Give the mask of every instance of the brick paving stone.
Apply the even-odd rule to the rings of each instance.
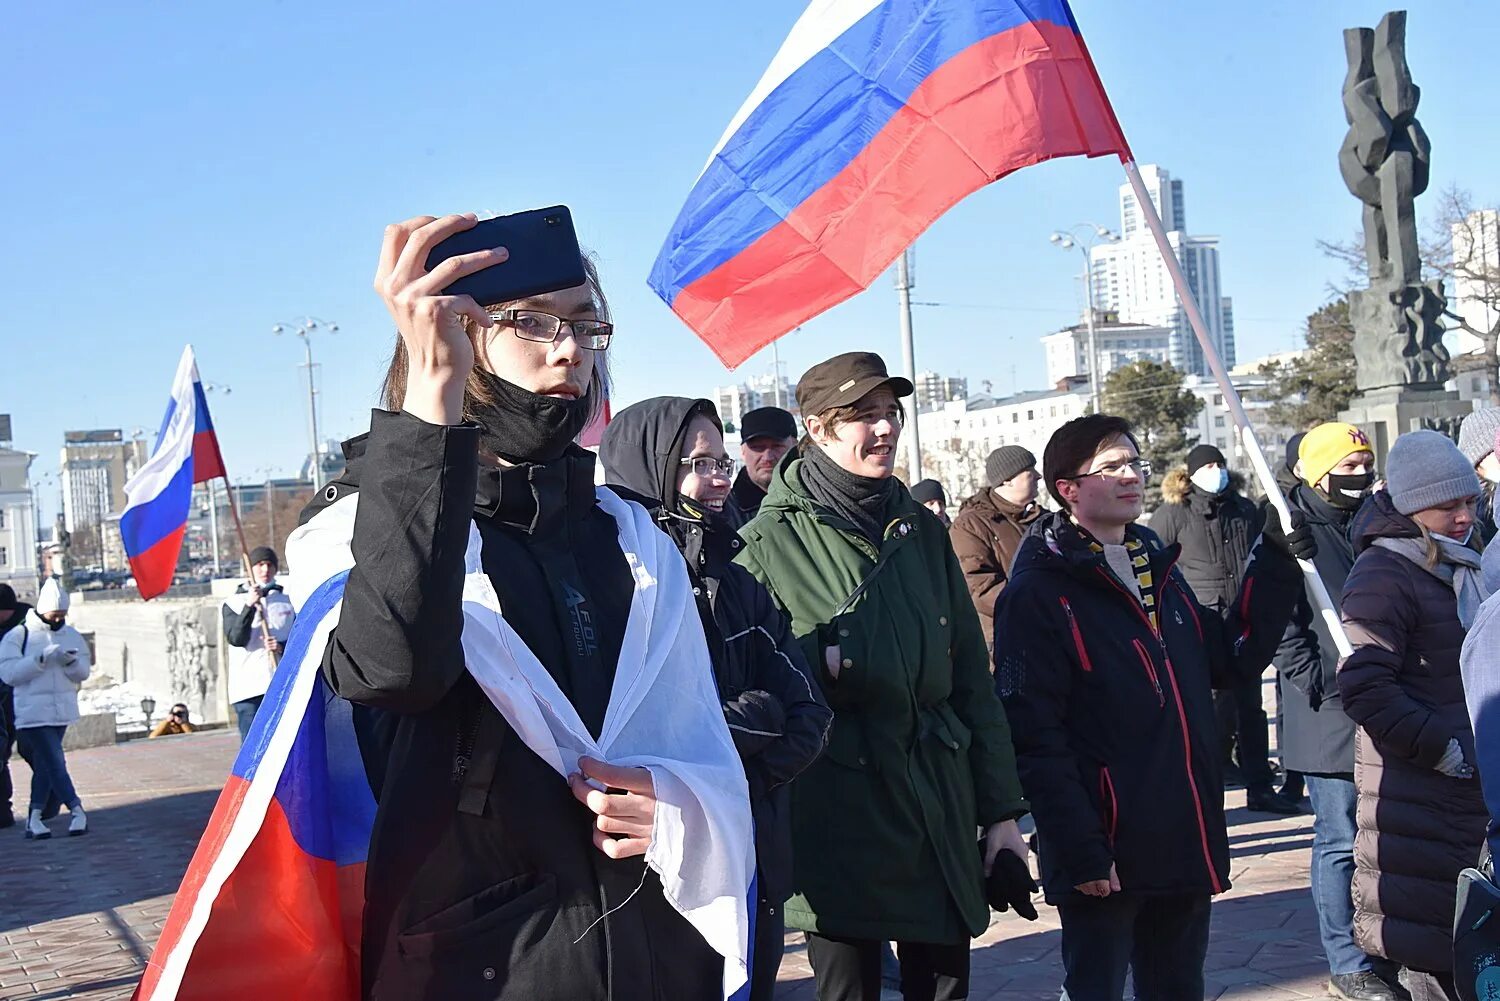
[[[165,919],[174,894],[239,745],[236,734],[220,731],[165,742],[140,741],[72,753],[69,764],[90,816],[90,835],[67,839],[65,815],[52,823],[56,836],[42,843],[27,842],[7,830],[0,897],[0,997],[51,1000],[125,1001]],[[1228,793],[1233,889],[1215,903],[1206,974],[1207,997],[1238,1001],[1304,1001],[1325,996],[1326,975],[1307,883],[1311,817],[1274,818],[1245,811],[1242,793]],[[1055,1001],[1061,988],[1060,937],[1055,911],[1041,906],[1042,918],[1031,924],[1011,914],[993,915],[990,927],[974,944],[971,998],[976,1001]],[[789,933],[778,1001],[813,1001],[814,985],[800,933]],[[27,788],[30,773],[14,758],[11,769],[19,790]]]

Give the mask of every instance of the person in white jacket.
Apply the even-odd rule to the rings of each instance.
[[[231,648],[227,678],[228,698],[235,712],[241,739],[245,738],[272,679],[285,642],[289,638],[296,616],[293,604],[275,578],[280,566],[276,553],[268,547],[257,547],[250,553],[254,590],[244,583],[222,606],[224,638]]]
[[[70,599],[57,578],[50,578],[43,586],[35,608],[27,614],[22,624],[0,637],[0,679],[14,689],[15,725],[19,742],[33,769],[26,839],[48,839],[52,833],[42,819],[43,807],[52,793],[71,813],[68,834],[73,837],[87,833],[87,818],[66,766],[62,743],[67,726],[79,719],[77,691],[92,669],[90,657],[84,638],[66,622]]]

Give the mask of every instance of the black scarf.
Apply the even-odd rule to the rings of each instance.
[[[470,415],[481,427],[481,445],[501,458],[512,463],[533,462],[546,464],[559,458],[587,425],[592,407],[591,392],[575,399],[558,398],[532,393],[489,372],[476,368],[475,372],[494,398],[494,404],[473,404]]]
[[[871,478],[849,472],[839,465],[820,447],[812,447],[802,452],[801,479],[813,498],[853,524],[861,533],[878,545],[883,539],[887,510],[895,488],[895,477]]]

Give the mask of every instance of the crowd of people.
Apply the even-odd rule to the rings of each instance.
[[[343,610],[320,658],[325,683],[349,703],[377,807],[367,865],[359,963],[365,998],[721,997],[725,958],[693,927],[652,856],[667,795],[654,769],[583,756],[566,776],[518,737],[520,723],[467,672],[463,598],[474,558],[496,595],[511,645],[532,655],[596,741],[637,658],[652,659],[658,630],[638,636],[642,582],[654,569],[626,546],[621,510],[643,510],[672,544],[692,594],[685,607],[719,700],[707,711],[684,699],[671,729],[727,731],[744,773],[753,823],[750,998],[772,998],[786,930],[803,931],[821,1001],[874,1001],[893,973],[908,1001],[969,997],[970,947],[997,908],[1034,918],[1037,889],[1060,916],[1064,998],[1105,1001],[1202,998],[1212,899],[1231,886],[1225,784],[1243,783],[1250,811],[1314,815],[1310,886],[1333,995],[1353,1001],[1453,998],[1452,917],[1458,876],[1499,833],[1500,791],[1486,804],[1480,773],[1500,766],[1500,725],[1483,711],[1500,686],[1492,669],[1500,560],[1481,556],[1491,525],[1500,411],[1476,411],[1457,443],[1432,430],[1399,435],[1382,462],[1359,428],[1330,420],[1296,437],[1277,476],[1289,513],[1254,499],[1221,450],[1201,444],[1164,477],[1161,506],[1144,511],[1152,465],[1126,420],[1097,412],[1066,423],[1037,456],[1013,444],[989,454],[983,486],[951,510],[944,486],[895,476],[912,385],[870,352],[843,353],[809,368],[795,390],[801,420],[775,406],[744,414],[735,457],[711,401],[664,395],[615,412],[596,455],[574,443],[606,401],[614,326],[594,262],[583,285],[508,303],[443,294],[448,283],[506,259],[483,250],[425,269],[432,247],[474,224],[474,216],[412,219],[387,229],[375,283],[399,331],[379,408],[303,521],[358,494]],[[16,692],[6,723],[34,764],[26,833],[44,838],[48,797],[72,811],[70,834],[88,829],[60,749],[70,696],[90,668],[56,593],[29,610],[0,590],[0,675]],[[249,731],[295,620],[271,550],[255,551],[252,578],[222,609],[240,732]],[[1261,688],[1273,668],[1277,693],[1278,788]],[[1320,614],[1298,564],[1310,560],[1343,623]]]

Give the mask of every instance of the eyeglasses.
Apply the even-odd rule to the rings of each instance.
[[[1132,459],[1111,462],[1087,473],[1066,477],[1061,479],[1077,480],[1093,476],[1098,476],[1110,479],[1122,478],[1128,469],[1134,471],[1142,480],[1150,477],[1152,473],[1152,465],[1150,461],[1140,457]]]
[[[905,413],[901,407],[894,407],[886,411],[881,412],[873,411],[866,411],[855,414],[851,421],[873,426],[883,420],[887,420],[895,427],[900,427],[904,425]]]
[[[689,457],[680,460],[680,465],[689,466],[694,474],[703,478],[710,478],[715,475],[732,478],[736,470],[737,464],[734,459],[728,458],[715,459],[710,457]]]
[[[492,316],[508,327],[520,339],[544,343],[554,343],[565,324],[579,346],[589,350],[599,351],[607,348],[613,333],[613,323],[597,320],[581,319],[571,320],[538,310],[522,309],[504,309],[489,311]]]

